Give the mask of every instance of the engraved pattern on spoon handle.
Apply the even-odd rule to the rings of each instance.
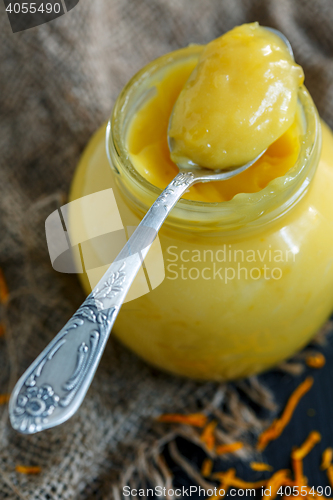
[[[58,425],[69,419],[77,410],[81,404],[92,381],[102,355],[116,317],[130,287],[149,249],[165,219],[175,204],[192,183],[196,181],[195,177],[191,172],[179,173],[161,194],[149,210],[127,243],[96,286],[72,317],[26,371],[17,383],[11,395],[9,406],[9,416],[13,428],[24,434],[32,434]]]

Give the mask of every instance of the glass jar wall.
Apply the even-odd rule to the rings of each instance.
[[[126,345],[150,363],[166,371],[198,379],[226,380],[257,373],[285,359],[306,344],[328,317],[333,307],[333,197],[333,137],[327,126],[321,123],[308,91],[303,87],[298,94],[303,119],[304,133],[301,138],[301,150],[296,164],[285,176],[274,179],[267,187],[257,193],[236,195],[232,200],[220,203],[207,203],[181,199],[158,234],[165,267],[165,279],[154,289],[154,272],[146,269],[138,279],[149,279],[151,291],[123,305],[112,332]],[[200,49],[194,46],[163,57],[148,65],[132,79],[119,96],[107,132],[107,146],[105,151],[105,125],[97,132],[87,147],[78,166],[73,182],[70,197],[71,201],[112,187],[124,228],[136,226],[161,191],[140,176],[131,163],[126,148],[126,134],[132,116],[153,91],[155,78],[162,78],[167,65],[197,56]],[[107,252],[106,243],[90,238],[87,228],[85,246],[94,257],[99,273],[80,275],[87,294],[101,276]],[[85,211],[76,210],[71,219],[71,233],[87,227]],[[158,244],[150,257],[158,259]]]

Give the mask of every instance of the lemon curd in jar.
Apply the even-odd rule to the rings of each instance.
[[[331,132],[319,118],[308,91],[302,86],[298,93],[298,111],[295,121],[279,139],[280,146],[272,145],[260,168],[256,165],[249,178],[227,186],[222,183],[198,184],[178,202],[159,232],[165,268],[165,278],[161,284],[144,295],[124,304],[118,315],[113,332],[122,342],[150,363],[166,371],[198,379],[226,380],[257,373],[283,360],[305,345],[329,316],[333,303],[333,200],[330,193],[333,188],[333,140]],[[159,58],[141,70],[125,87],[117,100],[107,132],[107,147],[105,152],[105,125],[96,133],[85,150],[74,177],[70,197],[71,201],[109,188],[113,189],[124,227],[137,225],[160,192],[177,172],[168,155],[166,139],[160,140],[162,131],[167,127],[168,114],[188,75],[195,66],[203,48],[192,46]],[[141,156],[132,126],[146,105],[158,95],[159,88],[172,74],[177,76],[173,83],[165,86],[167,96],[159,102],[159,120],[141,132],[144,141],[145,137],[156,138]],[[72,233],[86,225],[86,213],[77,209],[71,221]],[[87,230],[87,244],[97,260],[101,252]],[[95,283],[89,281],[86,274],[80,274],[87,293],[102,275],[96,277]]]
[[[297,92],[304,79],[303,70],[295,61],[291,52],[284,40],[275,32],[256,23],[238,26],[204,46],[199,56],[198,63],[184,84],[173,108],[168,133],[172,146],[171,159],[180,165],[189,162],[212,169],[228,168],[245,164],[254,159],[284,133],[294,121],[297,104]]]
[[[180,92],[191,73],[197,61],[190,60],[187,64],[180,62],[171,66],[165,73],[162,78],[157,78],[154,82],[155,94],[143,104],[132,119],[127,133],[126,142],[131,161],[138,172],[153,185],[163,189],[167,186],[178,173],[178,166],[171,160],[168,143],[169,119]],[[199,183],[192,186],[183,197],[187,199],[208,202],[218,202],[230,200],[237,194],[243,192],[256,192],[265,187],[272,179],[284,175],[296,162],[300,148],[300,137],[302,130],[300,111],[299,109],[287,129],[278,139],[268,146],[264,155],[250,168],[232,178],[222,182]],[[242,155],[241,160],[250,161]],[[236,139],[236,143],[241,141]]]

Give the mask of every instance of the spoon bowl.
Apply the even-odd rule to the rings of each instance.
[[[181,172],[185,172],[191,170],[196,178],[202,182],[225,180],[229,179],[237,175],[251,167],[267,150],[266,148],[252,160],[241,166],[232,166],[222,169],[209,169],[202,165],[199,165],[187,158],[183,163],[176,163],[180,173]],[[292,58],[294,59],[294,54],[290,43],[286,36],[277,29],[269,27],[263,27],[267,30],[280,37],[285,44]],[[169,133],[171,125],[175,105],[171,112],[168,125],[168,138],[167,136],[169,150],[172,154],[174,143],[174,139],[170,137]]]

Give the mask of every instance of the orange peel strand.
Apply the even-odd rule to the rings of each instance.
[[[225,497],[227,495],[228,491],[230,488],[230,482],[235,476],[236,472],[234,468],[231,468],[227,470],[227,471],[223,473],[224,477],[224,481],[220,481],[219,491],[223,490],[224,494],[215,495],[212,500],[218,500]]]
[[[330,465],[331,465],[333,457],[333,450],[331,447],[327,447],[322,454],[322,460],[321,467],[320,465],[321,470],[327,470]]]
[[[214,436],[215,429],[217,425],[217,421],[211,421],[211,422],[207,424],[202,433],[200,439],[205,445],[209,451],[213,450],[215,445],[215,434]]]
[[[294,459],[299,460],[303,460],[313,448],[317,443],[321,441],[321,437],[320,433],[316,431],[311,431],[304,443],[298,448],[293,450],[291,455],[293,460]]]
[[[244,447],[244,444],[241,442],[233,442],[235,443],[225,444],[224,444],[217,446],[215,450],[218,455],[226,454],[227,453],[232,453]]]
[[[5,304],[8,302],[9,294],[8,287],[2,270],[0,267],[0,303]]]
[[[329,482],[329,486],[330,485],[332,489],[333,487],[333,465],[331,465],[333,464],[329,465],[326,471],[327,477]]]
[[[15,468],[16,472],[23,474],[34,475],[40,474],[41,472],[41,467],[39,466],[27,466],[17,465]]]
[[[273,471],[273,467],[270,465],[263,462],[251,462],[250,464],[250,468],[255,471]]]
[[[201,475],[204,477],[208,477],[211,475],[213,467],[213,462],[211,459],[207,458],[203,461],[203,463],[201,469]]]
[[[269,489],[269,494],[267,495],[263,495],[262,500],[268,500],[268,499],[272,500],[276,498],[279,488],[289,482],[290,478],[290,471],[287,469],[281,469],[273,474],[270,479],[266,482],[266,490]]]
[[[0,405],[2,405],[8,403],[10,398],[10,394],[0,394]]]
[[[240,489],[244,489],[248,488],[257,489],[267,484],[267,480],[262,481],[250,482],[245,481],[235,476],[231,477],[227,476],[225,472],[217,472],[212,475],[212,478],[216,478],[217,479],[222,483],[226,484],[228,486],[233,486]]]
[[[290,421],[297,406],[300,400],[311,388],[313,384],[313,377],[307,377],[295,390],[290,396],[283,412],[280,418],[274,420],[273,422],[259,437],[257,445],[257,449],[261,451],[265,449],[269,442],[276,439],[281,435],[283,431]]]
[[[292,464],[295,480],[295,486],[307,486],[307,482],[304,477],[303,472],[303,460],[317,443],[321,440],[321,436],[319,432],[315,431],[312,431],[302,445],[298,448],[293,449],[291,454]]]
[[[175,423],[184,424],[196,427],[204,427],[207,421],[207,417],[200,413],[195,413],[186,415],[174,413],[175,414],[166,414],[160,415],[157,419],[157,421],[165,423]]]
[[[323,367],[325,365],[326,361],[325,356],[321,353],[318,352],[317,354],[308,356],[306,358],[306,365],[312,368],[319,369]]]

